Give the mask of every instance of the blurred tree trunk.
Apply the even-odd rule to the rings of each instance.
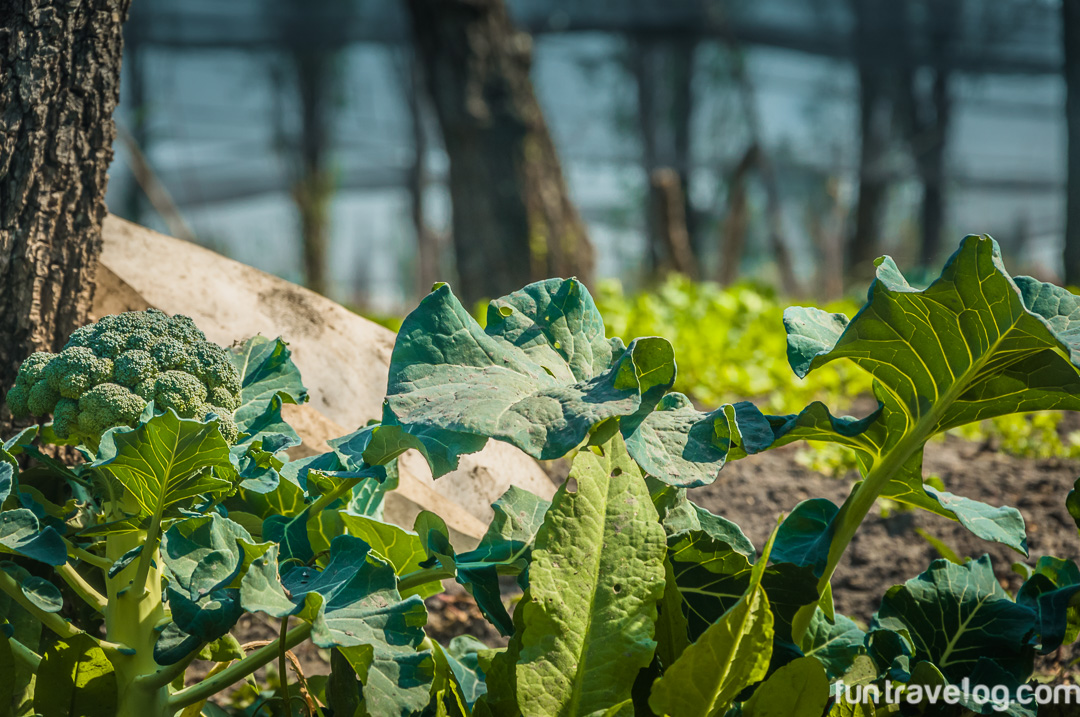
[[[692,248],[687,224],[685,195],[678,173],[669,167],[654,170],[650,178],[650,203],[653,207],[652,216],[655,226],[651,227],[651,233],[657,235],[663,248],[666,261],[658,267],[660,272],[674,271],[692,279],[698,278],[698,266]]]
[[[502,0],[408,0],[414,37],[451,165],[449,182],[453,211],[453,237],[460,293],[466,303],[501,296],[540,278],[575,275],[587,282],[592,279],[594,255],[583,224],[568,196],[562,170],[530,80],[531,39],[514,28]]]
[[[145,73],[143,53],[133,22],[128,22],[125,33],[126,61],[125,105],[131,108],[130,136],[134,143],[146,155],[149,151],[149,125],[147,121],[148,111],[145,89]],[[135,223],[143,223],[144,192],[136,175],[137,171],[129,166],[129,175],[121,209],[114,212]]]
[[[334,63],[336,59],[333,53],[317,47],[304,47],[293,51],[292,56],[300,102],[301,133],[299,143],[298,174],[293,186],[293,197],[299,211],[305,284],[313,291],[325,295],[328,289],[327,274],[327,256],[329,240],[331,202],[334,186],[332,175],[326,166],[326,155],[329,147],[330,109],[335,73]]]
[[[920,87],[917,81],[915,63],[908,63],[905,70],[900,99],[905,111],[909,145],[923,186],[919,264],[924,267],[935,266],[941,253],[945,218],[946,152],[952,114],[952,98],[950,93],[951,53],[961,21],[962,2],[958,0],[935,0],[935,12],[925,17],[928,68],[934,73],[930,87]],[[906,57],[914,58],[919,50],[913,44],[914,38],[909,30],[903,33],[906,43]]]
[[[940,67],[935,73],[930,102],[933,108],[934,119],[925,124],[916,136],[917,147],[916,160],[923,185],[923,198],[921,210],[921,228],[922,232],[919,257],[920,265],[924,267],[934,266],[941,253],[945,214],[945,171],[946,143],[951,115],[951,101],[948,90],[949,72]]]
[[[887,0],[851,0],[855,16],[855,34],[854,43],[860,90],[859,128],[860,132],[859,189],[855,215],[854,231],[848,242],[845,272],[852,278],[860,280],[873,275],[873,261],[877,258],[890,185],[887,162],[892,137],[896,98],[900,80],[898,63],[903,61],[906,44],[906,4]]]
[[[427,159],[428,143],[424,125],[425,114],[422,70],[416,52],[411,52],[407,64],[406,99],[409,110],[410,126],[413,142],[413,161],[408,174],[408,183],[410,195],[410,212],[413,222],[417,246],[416,291],[420,298],[430,291],[432,286],[443,277],[442,248],[439,235],[427,225],[425,193],[428,180]]]
[[[1080,285],[1080,0],[1062,0],[1062,20],[1064,36],[1064,71],[1067,89],[1066,111],[1068,144],[1067,163],[1068,169],[1067,192],[1067,212],[1064,255],[1064,278],[1067,285],[1074,286]]]
[[[745,249],[746,237],[749,221],[749,210],[747,194],[749,176],[759,159],[759,150],[756,144],[750,146],[728,180],[727,209],[720,236],[720,246],[719,251],[720,261],[715,279],[724,286],[731,286],[738,278],[742,259]]]
[[[860,137],[859,188],[855,216],[854,232],[849,240],[847,256],[847,272],[851,277],[860,279],[873,272],[872,263],[878,254],[878,244],[882,230],[883,218],[889,186],[885,171],[885,166],[888,144],[887,120],[883,116],[888,110],[883,97],[884,93],[878,85],[879,80],[872,71],[860,71]]]
[[[689,201],[691,130],[693,107],[692,79],[696,43],[693,38],[639,37],[632,42],[629,65],[637,86],[637,105],[638,127],[642,143],[642,166],[650,183],[657,170],[672,170],[676,172],[680,186],[687,234],[696,262],[701,250],[695,215]],[[667,209],[657,202],[663,202],[663,195],[650,191],[646,212],[647,260],[649,273],[656,273],[678,261],[668,249],[661,216]]]
[[[115,133],[112,115],[119,99],[123,25],[131,0],[5,0],[0,5],[0,159],[0,395],[13,384],[19,362],[35,350],[60,350],[70,332],[85,322],[92,299],[106,206],[104,201]]]

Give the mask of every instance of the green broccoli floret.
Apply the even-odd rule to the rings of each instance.
[[[53,413],[55,433],[62,438],[74,437],[95,448],[103,432],[115,426],[134,426],[151,400],[158,411],[173,409],[180,417],[204,420],[210,414],[218,415],[221,432],[231,444],[239,434],[231,413],[240,405],[240,378],[225,349],[208,341],[188,316],[169,316],[154,309],[103,317],[99,322],[76,329],[60,354],[36,353],[23,362],[14,387],[7,393],[7,402],[16,418]]]
[[[36,416],[46,415],[52,412],[57,402],[61,396],[47,381],[38,381],[30,389],[27,399],[27,406],[30,414]]]
[[[180,341],[170,337],[166,337],[159,341],[153,348],[151,352],[154,359],[163,370],[178,369],[182,368],[191,358],[186,345]]]
[[[53,412],[53,428],[55,433],[59,438],[66,439],[79,434],[79,402],[73,399],[61,398],[57,402]]]
[[[6,401],[12,413],[15,418],[24,418],[30,415],[28,404],[29,388],[26,384],[17,382],[8,392],[6,396]]]
[[[43,377],[43,373],[50,362],[54,359],[56,355],[48,352],[38,352],[33,354],[24,361],[18,370],[17,381],[29,385],[36,383]]]
[[[92,388],[80,397],[78,403],[78,424],[80,431],[85,435],[99,435],[115,426],[135,424],[148,403],[124,387],[113,383],[103,383]]]
[[[63,350],[48,364],[42,373],[43,380],[61,396],[77,400],[82,394],[97,384],[110,380],[113,372],[113,365],[110,359],[98,357],[91,349],[84,347],[71,347]]]
[[[239,436],[239,429],[232,415],[232,411],[211,405],[205,405],[202,410],[203,414],[200,420],[208,421],[211,415],[216,415],[219,421],[219,429],[223,437],[227,443],[231,444],[235,442]]]
[[[152,380],[159,374],[159,368],[152,355],[148,351],[135,349],[126,351],[118,356],[114,363],[114,376],[116,382],[126,387],[132,388],[145,381]]]
[[[178,371],[171,370],[163,373],[157,379],[154,399],[156,407],[162,410],[172,408],[181,418],[193,418],[206,403],[207,393],[207,387],[194,375]]]

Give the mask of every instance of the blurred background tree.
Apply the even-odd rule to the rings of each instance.
[[[831,298],[866,278],[877,255],[888,252],[906,266],[935,266],[967,232],[989,232],[1000,240],[1012,265],[1046,278],[1080,283],[1080,138],[1078,74],[1077,0],[599,0],[585,4],[566,0],[237,0],[141,1],[131,12],[120,117],[134,141],[119,147],[109,205],[115,212],[178,234],[186,231],[220,251],[370,311],[399,313],[438,280],[450,280],[470,300],[501,294],[539,276],[577,274],[587,279],[616,278],[632,289],[671,273],[730,283],[744,278],[772,284],[789,293]],[[136,190],[138,174],[152,175],[160,192]]]

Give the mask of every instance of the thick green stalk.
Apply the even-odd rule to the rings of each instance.
[[[398,590],[402,592],[412,589],[431,582],[454,578],[457,572],[453,569],[436,566],[434,567],[421,569],[401,576],[398,581]]]
[[[11,648],[15,660],[31,672],[36,673],[39,669],[42,657],[13,638],[9,638],[8,642]]]
[[[886,486],[895,476],[915,451],[924,443],[928,436],[921,436],[918,431],[914,431],[903,438],[893,450],[889,451],[876,462],[863,480],[841,508],[835,519],[836,531],[831,541],[827,565],[819,581],[818,588],[819,594],[824,591],[851,541],[879,496]]]
[[[139,556],[136,573],[132,583],[132,589],[139,594],[134,597],[141,598],[150,587],[148,586],[151,564],[160,561],[158,550],[161,534],[161,525],[164,509],[164,501],[159,501],[159,505],[152,518],[150,527],[143,539],[143,549]]]
[[[107,581],[108,601],[105,613],[107,635],[110,640],[121,642],[133,649],[133,654],[112,660],[116,675],[119,699],[117,717],[168,717],[171,713],[168,704],[168,686],[148,684],[138,678],[157,673],[159,668],[152,655],[158,634],[156,626],[166,618],[162,601],[161,580],[161,559],[155,542],[153,546],[146,543],[146,533],[142,530],[126,534],[110,535],[107,539],[107,556],[114,561],[133,548],[142,545],[154,564],[147,560],[146,577],[140,586],[132,582],[138,571],[134,565],[130,565]]]
[[[326,508],[336,500],[340,498],[350,491],[365,478],[352,478],[343,481],[333,488],[307,507],[307,513],[309,517],[317,514]]]
[[[67,564],[55,568],[55,572],[70,586],[75,593],[100,614],[104,614],[108,601],[78,573],[71,564]]]
[[[939,397],[930,410],[919,418],[914,427],[891,448],[878,458],[862,482],[843,505],[834,522],[836,530],[831,542],[828,561],[818,585],[819,594],[823,594],[845,551],[878,497],[892,479],[897,475],[904,465],[935,433],[941,420],[954,402],[969,386],[972,379],[979,374],[1000,343],[1001,337],[959,376],[955,378],[949,388]]]
[[[65,539],[65,543],[69,557],[75,558],[88,564],[99,568],[107,572],[112,566],[112,562],[106,559],[93,554],[77,546]]]
[[[308,638],[312,629],[312,624],[305,622],[281,637],[247,655],[244,659],[234,663],[213,676],[209,676],[201,682],[174,693],[168,700],[168,706],[173,712],[194,703],[207,699],[254,672],[275,659],[283,646],[285,650],[291,649]]]

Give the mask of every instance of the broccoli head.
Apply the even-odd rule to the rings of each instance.
[[[240,406],[240,378],[225,349],[209,341],[188,316],[171,316],[154,309],[109,316],[75,331],[60,354],[37,352],[26,359],[20,367],[15,386],[7,393],[7,401],[15,418],[53,414],[53,429],[60,438],[75,438],[95,447],[103,433],[114,426],[134,426],[151,400],[157,410],[173,409],[180,417],[204,420],[217,415],[222,435],[232,444],[240,434],[231,414]]]

